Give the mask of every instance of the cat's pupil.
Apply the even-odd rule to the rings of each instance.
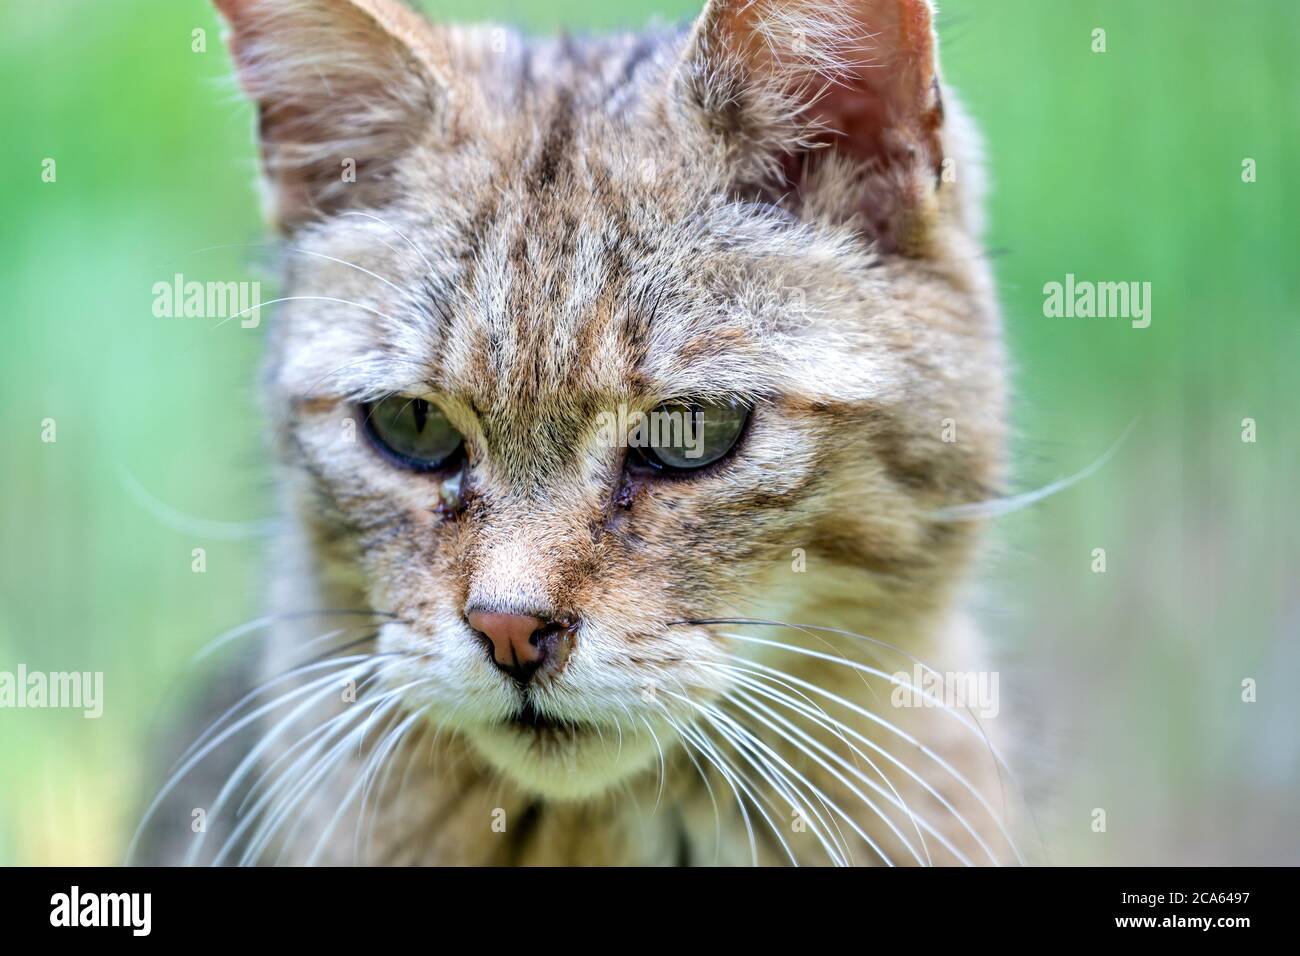
[[[386,453],[396,465],[418,471],[428,471],[450,466],[463,447],[463,438],[437,406],[425,399],[394,395],[373,404],[363,404],[361,411],[366,433],[380,450]]]

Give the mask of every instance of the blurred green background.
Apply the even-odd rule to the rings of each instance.
[[[1098,474],[1032,509],[1002,519],[978,599],[990,635],[1006,656],[1002,714],[1030,717],[1028,739],[1049,758],[1021,764],[1052,862],[1300,862],[1300,519],[1296,512],[1300,269],[1300,6],[1290,0],[1072,0],[947,0],[939,20],[945,72],[985,131],[991,180],[990,224],[1015,371],[1016,488],[1027,489],[1089,465],[1135,420],[1132,436]],[[263,576],[258,542],[221,534],[272,513],[254,385],[263,328],[152,316],[152,285],[182,271],[191,280],[263,279],[273,296],[256,201],[250,111],[237,97],[213,12],[203,0],[66,0],[0,6],[2,158],[0,400],[0,669],[104,671],[105,716],[91,721],[74,712],[0,710],[0,863],[112,863],[119,860],[147,781],[145,743],[184,689],[190,656],[214,636],[258,614]],[[692,16],[698,0],[428,1],[435,17],[506,20],[534,29],[603,29]],[[1069,273],[1081,279],[1152,282],[1152,322],[1044,318],[1042,286]],[[129,490],[132,480],[166,506],[220,525],[180,531]],[[1092,833],[1092,808],[1107,810],[1107,832]],[[1258,702],[1241,702],[1243,679],[1257,680]],[[193,29],[207,30],[207,52],[191,52]],[[1107,573],[1090,570],[1096,547],[1107,549]],[[1245,417],[1257,421],[1258,442],[1240,440]],[[195,547],[206,548],[206,573],[190,570]],[[1242,182],[1243,159],[1256,160],[1257,182]],[[1094,28],[1106,30],[1106,53],[1092,52]],[[57,441],[41,441],[43,420],[54,419]],[[56,182],[41,181],[45,159],[56,160]]]

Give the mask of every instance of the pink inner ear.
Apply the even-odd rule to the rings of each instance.
[[[811,109],[810,116],[827,131],[820,139],[836,150],[861,161],[885,156],[883,133],[890,120],[890,112],[883,97],[869,86],[849,88],[838,86],[830,89]]]
[[[809,117],[828,130],[822,140],[836,150],[864,162],[876,161],[882,166],[929,161],[937,175],[942,161],[941,141],[942,109],[935,76],[934,40],[928,0],[854,0],[864,41],[854,46],[849,67],[808,110]]]

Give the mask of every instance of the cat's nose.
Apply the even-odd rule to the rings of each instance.
[[[484,637],[495,664],[521,684],[527,683],[536,671],[545,664],[557,649],[557,644],[571,628],[569,623],[548,620],[532,615],[480,610],[471,610],[465,615],[470,627]]]

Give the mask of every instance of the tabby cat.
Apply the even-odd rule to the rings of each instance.
[[[975,133],[940,78],[929,0],[711,0],[695,24],[631,35],[537,40],[500,27],[435,25],[396,0],[217,0],[242,86],[256,106],[268,212],[284,239],[284,298],[274,318],[264,385],[287,525],[271,557],[273,624],[231,708],[211,714],[148,812],[136,858],[223,864],[992,864],[1018,861],[993,731],[1009,718],[943,699],[947,672],[988,673],[981,641],[961,606],[979,524],[960,507],[996,496],[1004,470],[1004,361],[992,277],[980,243],[980,172]]]

